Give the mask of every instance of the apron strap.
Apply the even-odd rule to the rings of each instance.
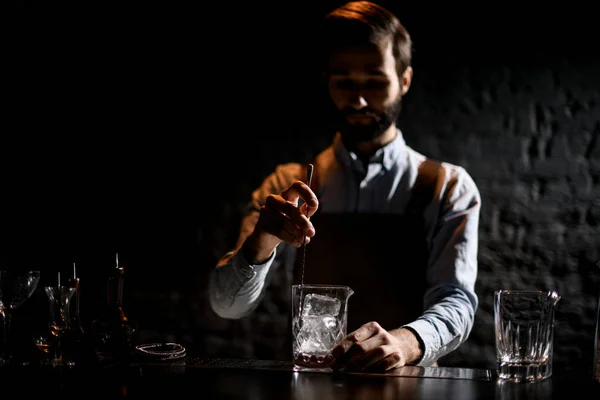
[[[422,215],[427,205],[434,201],[435,197],[439,190],[444,179],[444,171],[441,162],[431,159],[426,159],[419,165],[417,178],[413,188],[411,197],[407,206],[405,214],[414,217]]]

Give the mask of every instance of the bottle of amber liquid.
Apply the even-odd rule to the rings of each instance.
[[[123,306],[124,276],[125,270],[119,263],[118,253],[117,253],[114,265],[109,272],[106,290],[106,303],[92,322],[91,327],[95,352],[97,359],[101,366],[125,365],[129,362],[132,351],[132,340],[135,330],[128,318]]]
[[[95,362],[95,356],[93,347],[89,336],[82,324],[80,313],[81,294],[80,283],[80,278],[77,276],[75,263],[73,263],[73,273],[67,282],[67,286],[75,289],[70,306],[68,329],[63,333],[62,344],[65,356],[65,364],[70,367],[75,367],[80,368],[93,366]]]

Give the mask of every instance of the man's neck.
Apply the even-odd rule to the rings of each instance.
[[[356,143],[355,148],[351,149],[357,154],[358,158],[364,161],[368,161],[371,156],[372,156],[381,148],[393,141],[396,136],[397,132],[397,127],[393,124],[383,133],[377,137],[372,140],[364,142]]]

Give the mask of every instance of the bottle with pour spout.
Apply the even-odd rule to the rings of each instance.
[[[109,272],[107,280],[106,295],[106,301],[104,306],[92,322],[91,327],[96,357],[101,366],[109,366],[126,364],[130,359],[132,348],[132,338],[135,332],[134,328],[130,322],[123,306],[124,276],[125,272],[124,268],[119,264],[119,257],[117,252],[114,264]]]
[[[68,327],[64,334],[62,341],[66,359],[65,362],[67,366],[80,368],[93,366],[95,358],[89,336],[84,328],[81,320],[80,311],[81,292],[80,287],[80,279],[77,275],[75,262],[73,265],[73,274],[68,280],[66,286],[75,289],[70,307]]]

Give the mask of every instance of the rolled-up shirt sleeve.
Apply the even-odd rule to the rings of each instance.
[[[475,289],[478,267],[478,230],[481,202],[480,194],[471,177],[462,168],[458,168],[449,176],[445,189],[441,195],[442,207],[436,224],[432,230],[431,243],[431,254],[427,271],[428,289],[424,298],[424,313],[414,321],[404,326],[417,334],[423,346],[423,355],[416,365],[427,366],[433,364],[437,359],[458,348],[468,337],[472,329],[478,300]]]
[[[240,252],[231,252],[225,255],[217,267],[211,271],[209,282],[209,298],[211,307],[216,314],[223,318],[238,319],[250,314],[258,306],[265,284],[265,280],[275,256],[276,250],[265,263],[258,265],[249,265]]]
[[[237,319],[251,314],[259,304],[265,289],[267,276],[278,255],[277,247],[271,257],[261,264],[257,265],[250,265],[244,257],[240,250],[245,240],[253,231],[259,216],[259,211],[269,194],[279,192],[290,185],[299,176],[300,164],[291,163],[280,166],[263,181],[262,185],[253,192],[251,200],[248,205],[248,212],[242,221],[240,231],[235,249],[225,254],[211,271],[208,284],[209,299],[212,310],[222,318]]]

